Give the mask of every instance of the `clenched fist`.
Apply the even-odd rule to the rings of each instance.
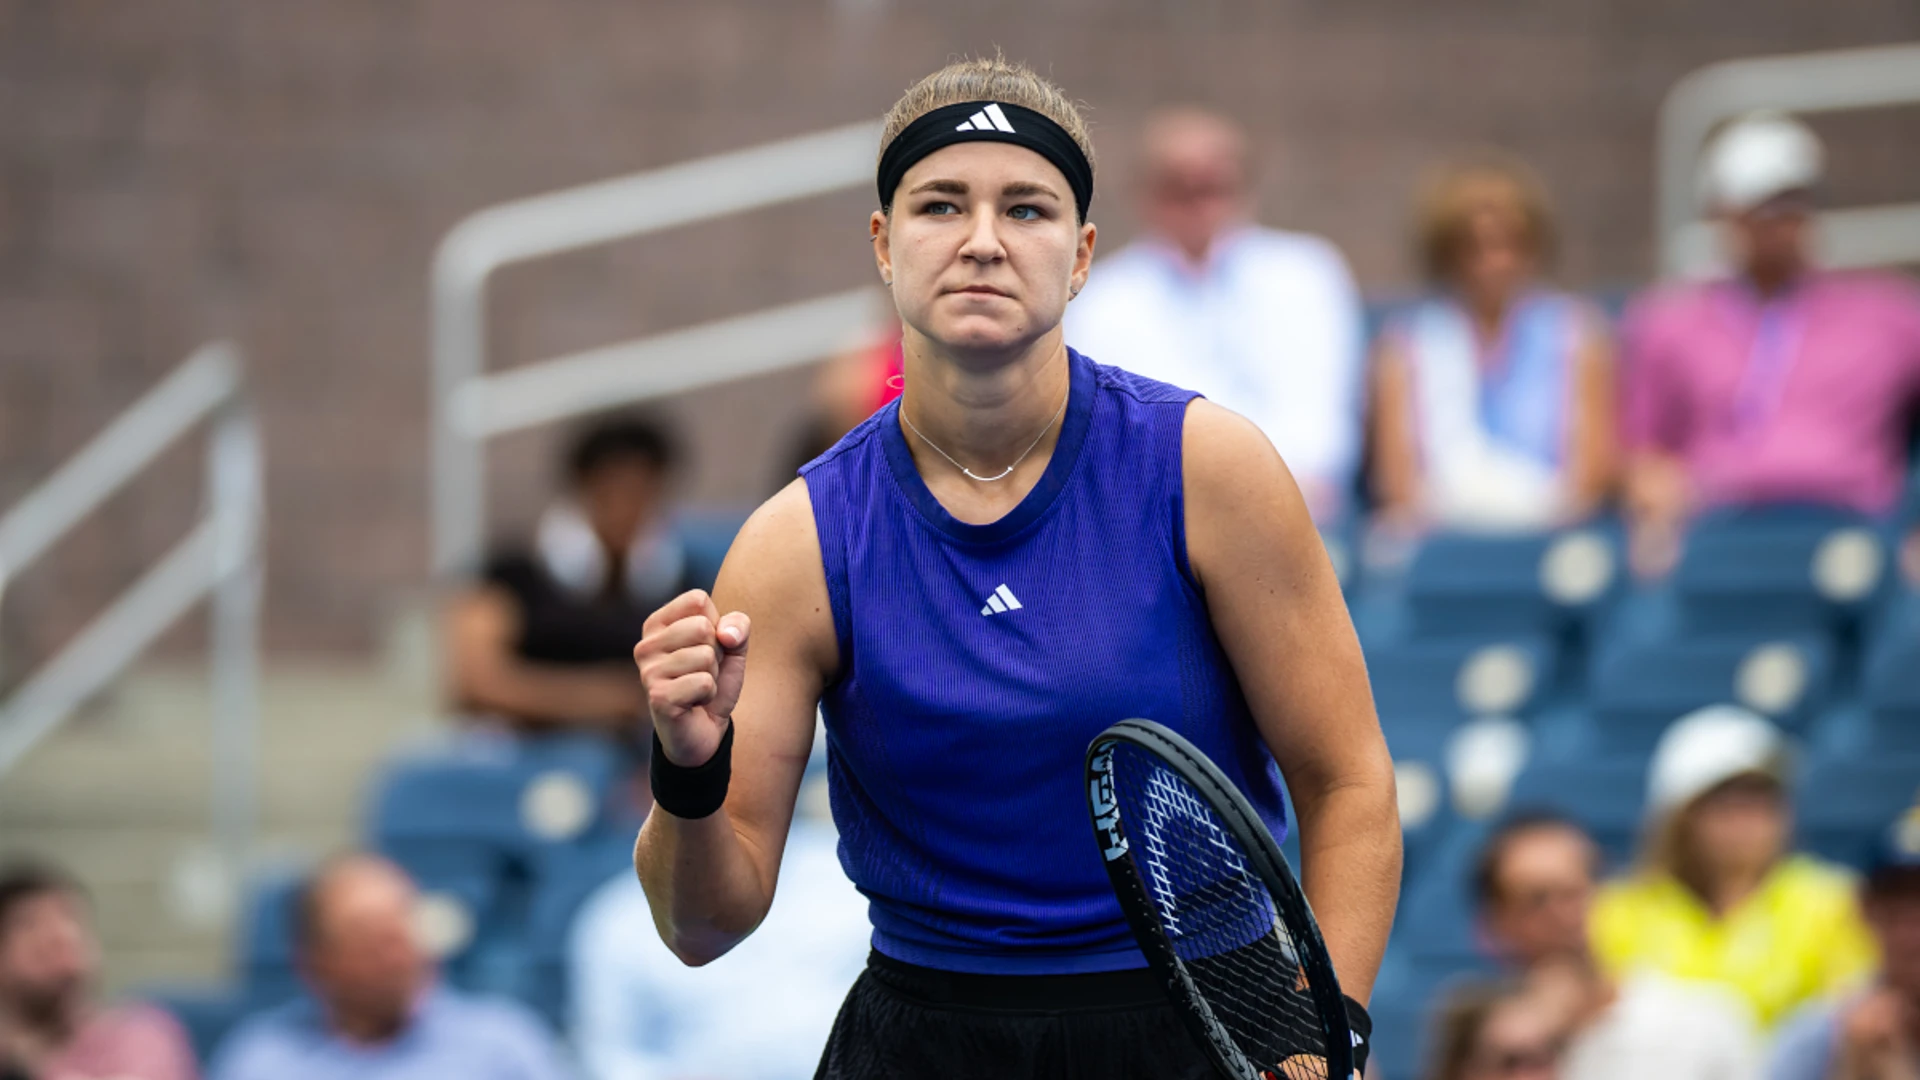
[[[706,591],[694,590],[679,595],[652,614],[644,624],[644,635],[633,651],[645,693],[648,711],[662,747],[673,764],[691,769],[710,760],[728,727],[744,681],[750,623],[746,614],[734,611],[722,616]]]

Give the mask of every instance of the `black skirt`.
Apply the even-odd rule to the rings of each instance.
[[[1217,1080],[1218,1075],[1155,979],[1147,970],[1072,975],[1002,976],[953,973],[898,962],[875,952],[837,1016],[815,1080],[879,1080],[884,1077],[923,1080],[1078,1080]]]

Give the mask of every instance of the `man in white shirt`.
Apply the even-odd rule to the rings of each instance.
[[[1325,525],[1344,512],[1359,458],[1363,339],[1359,301],[1345,260],[1333,245],[1317,236],[1266,229],[1252,223],[1246,137],[1233,123],[1210,113],[1182,108],[1150,117],[1143,143],[1140,205],[1146,236],[1096,264],[1082,293],[1067,310],[1068,344],[1097,361],[1193,390],[1249,418],[1267,434],[1294,473],[1318,522]]]
[[[841,1003],[866,964],[871,933],[866,900],[847,879],[837,857],[837,838],[826,805],[824,768],[810,769],[781,864],[779,887],[769,913],[755,933],[725,955],[704,967],[688,968],[663,945],[641,886],[626,872],[595,893],[577,919],[571,943],[575,1050],[591,1080],[809,1080],[814,1074]]]
[[[1571,1035],[1559,1080],[1614,1080],[1654,1076],[1667,1080],[1747,1080],[1758,1075],[1758,1037],[1752,1017],[1738,998],[1715,986],[1688,983],[1650,972],[1615,981],[1600,972],[1589,947],[1588,924],[1600,851],[1577,823],[1551,814],[1516,817],[1496,829],[1483,848],[1475,880],[1483,929],[1503,960],[1515,967],[1539,998],[1560,1011]]]

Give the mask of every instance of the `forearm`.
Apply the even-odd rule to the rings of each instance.
[[[475,672],[460,681],[458,698],[468,707],[503,714],[535,724],[608,726],[624,723],[638,723],[640,700],[637,679],[626,665],[588,668],[536,664],[517,660],[494,664],[486,672]]]
[[[1380,780],[1350,784],[1322,792],[1295,791],[1294,798],[1302,857],[1302,882],[1345,994],[1367,1003],[1385,950],[1397,903],[1402,862],[1401,833],[1390,771]]]
[[[683,962],[697,967],[720,957],[746,937],[764,917],[772,899],[772,881],[762,878],[746,841],[737,831],[725,807],[704,819],[683,819],[656,808],[642,827],[634,851],[635,866],[663,941]]]

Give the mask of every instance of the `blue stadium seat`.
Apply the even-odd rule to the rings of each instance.
[[[1833,690],[1835,661],[1833,645],[1823,636],[1802,635],[1782,638],[1728,637],[1688,638],[1672,641],[1610,641],[1595,653],[1589,678],[1592,752],[1611,757],[1644,757],[1672,721],[1697,708],[1726,701],[1744,705],[1791,729],[1798,729],[1828,704]]]
[[[296,969],[295,909],[299,891],[304,882],[304,874],[282,873],[263,878],[251,885],[244,905],[238,937],[238,975],[251,1004],[276,1003],[290,999],[304,991]]]
[[[1614,528],[1595,526],[1562,533],[1507,537],[1438,534],[1425,540],[1409,568],[1406,587],[1414,635],[1420,637],[1479,637],[1509,634],[1563,635],[1616,594],[1621,578],[1619,548]]]
[[[1867,647],[1862,676],[1862,750],[1884,753],[1920,754],[1920,605],[1912,598],[1908,598],[1883,622],[1876,640]]]
[[[1563,814],[1575,820],[1591,833],[1613,868],[1624,867],[1631,858],[1644,816],[1646,768],[1642,761],[1613,762],[1537,762],[1529,766],[1517,779],[1507,802],[1511,811],[1543,810]]]
[[[1877,839],[1898,814],[1920,801],[1920,755],[1875,755],[1863,758],[1825,757],[1812,761],[1797,783],[1795,795],[1800,846],[1825,858],[1856,866],[1864,864]]]
[[[1687,633],[1829,632],[1862,614],[1882,590],[1886,575],[1885,540],[1876,526],[1847,512],[1813,506],[1725,511],[1705,517],[1691,529],[1671,583]]]
[[[1457,721],[1479,715],[1525,716],[1538,706],[1555,684],[1557,652],[1552,642],[1540,635],[1517,634],[1489,641],[1421,640],[1372,647],[1366,657],[1377,710],[1386,726],[1411,736],[1422,729],[1437,726],[1443,731]]]
[[[1432,852],[1418,878],[1409,885],[1396,927],[1396,946],[1416,970],[1469,970],[1484,966],[1488,960],[1479,946],[1471,887],[1472,870],[1489,830],[1485,823],[1460,823],[1450,830]]]

